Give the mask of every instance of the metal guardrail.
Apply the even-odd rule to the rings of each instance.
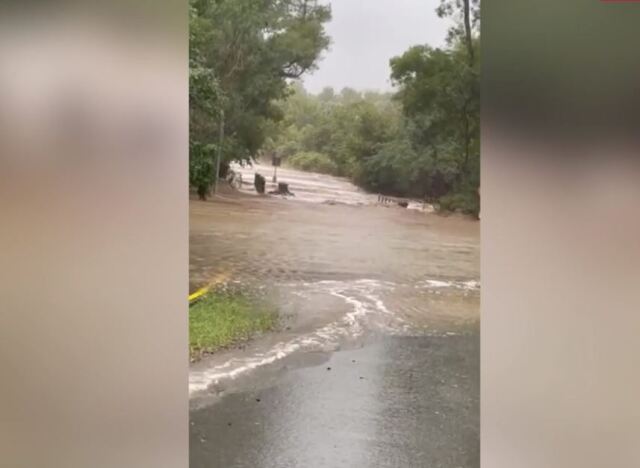
[[[409,203],[409,200],[404,198],[388,196],[380,194],[378,196],[378,204],[385,204],[383,205],[392,204]]]

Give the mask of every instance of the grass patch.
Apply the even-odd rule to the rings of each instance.
[[[258,333],[273,329],[277,321],[277,315],[274,311],[257,305],[242,295],[222,292],[211,292],[189,307],[189,335],[191,360],[197,360],[205,354],[245,341]]]

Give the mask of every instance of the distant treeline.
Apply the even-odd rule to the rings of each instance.
[[[323,24],[330,19],[330,8],[311,0],[191,0],[191,131],[190,173],[192,186],[205,196],[211,183],[213,154],[218,147],[218,128],[223,109],[225,135],[223,168],[230,161],[246,161],[261,153],[277,152],[288,165],[301,169],[345,176],[366,189],[390,195],[417,197],[438,202],[442,208],[479,213],[479,2],[475,0],[443,0],[437,11],[440,16],[453,20],[445,47],[414,46],[401,55],[390,60],[391,78],[397,90],[394,94],[360,92],[347,88],[337,92],[328,87],[316,95],[308,94],[295,79],[315,67],[318,56],[329,44]]]

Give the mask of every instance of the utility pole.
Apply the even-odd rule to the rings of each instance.
[[[217,190],[217,183],[218,183],[220,167],[222,155],[222,149],[224,137],[224,111],[225,110],[221,109],[220,114],[219,137],[219,141],[216,160],[215,169],[215,174],[213,188],[213,194],[215,197]]]

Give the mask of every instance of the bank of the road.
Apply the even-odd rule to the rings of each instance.
[[[260,333],[271,330],[277,325],[277,315],[275,311],[253,300],[240,290],[235,290],[225,287],[230,276],[229,273],[222,273],[213,278],[208,284],[189,295],[189,349],[191,362],[199,361],[203,356],[216,352],[221,349],[228,348],[243,342]]]

